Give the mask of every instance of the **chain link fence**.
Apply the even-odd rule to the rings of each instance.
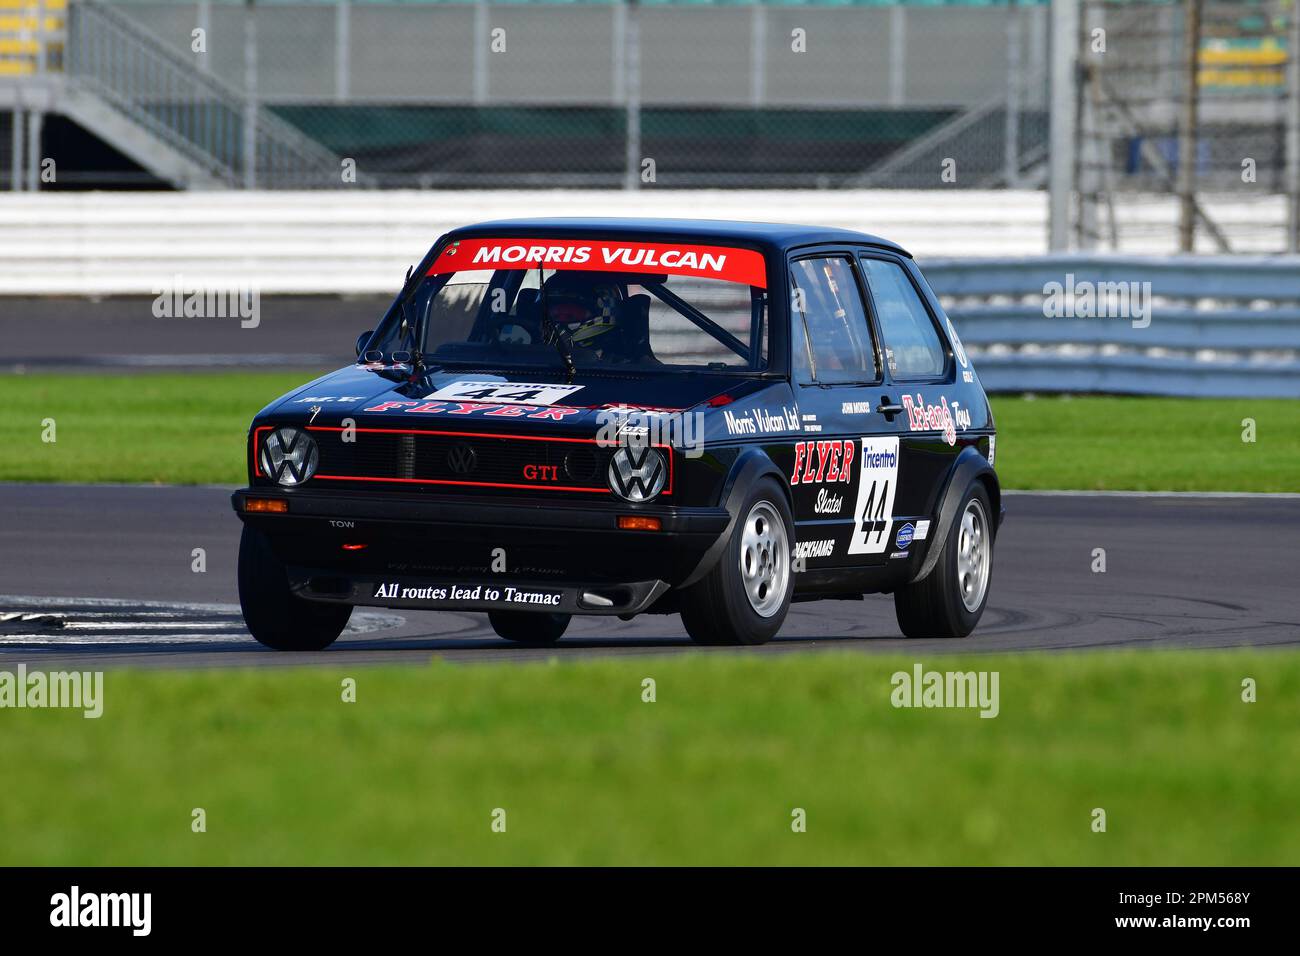
[[[1046,7],[1044,2],[831,2],[810,4],[681,2],[330,2],[128,0],[113,4],[170,49],[353,164],[357,182],[372,186],[418,188],[575,186],[980,188],[1039,185],[1046,148]]]
[[[1075,226],[1077,247],[1121,249],[1160,230],[1169,232],[1171,209],[1191,218],[1189,250],[1279,252],[1287,247],[1288,201],[1297,191],[1295,164],[1296,107],[1300,71],[1292,70],[1287,51],[1293,49],[1297,0],[1186,0],[1176,3],[1153,0],[1084,0],[1080,17],[1076,180],[1079,200]]]
[[[234,131],[220,162],[195,154],[191,162],[234,186],[297,188],[340,186],[427,188],[656,187],[946,189],[1042,188],[1047,182],[1051,117],[1068,116],[1076,145],[1054,151],[1074,169],[1052,196],[1070,195],[1069,227],[1075,248],[1152,248],[1152,236],[1170,236],[1170,252],[1189,234],[1197,250],[1275,252],[1300,243],[1300,70],[1295,66],[1296,0],[942,0],[783,2],[556,0],[457,2],[422,0],[113,0],[112,12],[136,24],[142,62],[167,62],[211,80]],[[1,160],[8,154],[14,184],[20,159],[56,158],[60,182],[36,183],[36,166],[28,161],[28,188],[69,188],[184,183],[149,165],[150,147],[139,143],[124,166],[120,141],[55,108],[16,124],[7,103],[31,104],[37,63],[58,72],[62,37],[33,35],[31,24],[62,19],[63,0],[6,0],[19,11],[8,23],[22,34],[8,60],[0,60]],[[187,115],[176,84],[160,82],[119,111],[157,117]],[[1070,96],[1049,98],[1048,74],[1077,25],[1078,66]],[[316,160],[263,169],[266,142]],[[1059,31],[1053,18],[1063,6],[1078,10],[1075,25]],[[191,141],[172,135],[173,146],[193,151]]]

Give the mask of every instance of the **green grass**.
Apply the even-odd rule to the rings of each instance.
[[[541,664],[179,672],[111,671],[105,677],[102,719],[56,710],[0,710],[0,765],[7,769],[0,809],[0,864],[873,864],[1296,865],[1300,859],[1294,800],[1300,781],[1300,653],[1150,653],[922,658],[926,669],[999,671],[1000,715],[983,720],[972,710],[894,709],[890,674],[912,668],[915,658],[836,653],[763,657],[717,654]],[[1258,680],[1258,704],[1240,701],[1242,678]],[[340,702],[343,676],[356,677],[358,702]],[[192,809],[206,810],[207,833],[191,833]],[[642,679],[657,681],[657,702],[642,703]],[[792,809],[807,813],[807,833],[791,832]],[[506,833],[490,831],[493,809],[506,810]],[[1094,807],[1107,811],[1107,832],[1091,830]]]
[[[245,476],[244,445],[248,421],[267,402],[308,380],[307,374],[291,372],[138,375],[129,377],[44,374],[0,377],[0,480],[241,484]],[[993,400],[999,432],[997,464],[1005,488],[1023,488],[1239,491],[1300,491],[1300,401],[1069,397],[1036,398],[1000,397]],[[1242,419],[1256,420],[1256,442],[1242,442]],[[42,421],[55,419],[57,442],[42,442]]]
[[[994,397],[993,404],[998,433],[996,464],[1004,488],[1035,489],[1298,492],[1300,488],[1300,401],[1276,399],[1193,399],[1061,396],[1036,398]],[[1255,442],[1243,442],[1243,419],[1255,421]]]
[[[214,483],[241,484],[246,480],[245,452],[249,422],[260,409],[280,395],[310,381],[315,376],[301,372],[253,372],[247,373],[104,375],[0,375],[0,480],[39,482],[128,482],[196,484]],[[56,442],[43,441],[43,420],[54,419]]]

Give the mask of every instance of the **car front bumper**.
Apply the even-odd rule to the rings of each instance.
[[[246,488],[232,494],[232,505],[246,525],[265,534],[288,574],[290,587],[303,598],[317,601],[415,609],[545,611],[586,614],[634,614],[644,611],[673,586],[687,580],[730,524],[725,508],[619,506],[608,502],[559,503],[500,498],[364,495],[322,491]],[[619,529],[619,516],[654,516],[661,522],[659,531]],[[285,501],[287,513],[248,512],[248,498]]]

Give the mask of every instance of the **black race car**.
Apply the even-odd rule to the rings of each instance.
[[[994,540],[1004,512],[994,467],[995,429],[988,402],[951,323],[905,250],[885,240],[845,230],[755,223],[649,220],[549,219],[484,223],[446,234],[412,272],[378,328],[357,339],[358,362],[281,397],[256,416],[248,436],[249,486],[232,496],[243,525],[238,577],[243,616],[257,641],[284,650],[323,649],[340,635],[355,605],[485,611],[499,636],[531,645],[556,642],[574,614],[680,613],[691,638],[705,644],[756,644],[776,635],[792,601],[893,593],[902,632],[914,637],[963,637],[975,628],[987,600]]]

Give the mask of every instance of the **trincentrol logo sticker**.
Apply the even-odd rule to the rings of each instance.
[[[611,240],[520,238],[463,239],[443,250],[429,270],[430,275],[485,268],[546,268],[560,270],[607,272],[647,272],[717,279],[766,289],[766,273],[763,255],[755,250],[729,246]]]
[[[863,438],[859,466],[859,482],[854,514],[855,522],[847,550],[849,554],[879,554],[885,551],[889,543],[889,531],[892,526],[893,510],[899,460],[899,440],[897,436],[885,438]]]

